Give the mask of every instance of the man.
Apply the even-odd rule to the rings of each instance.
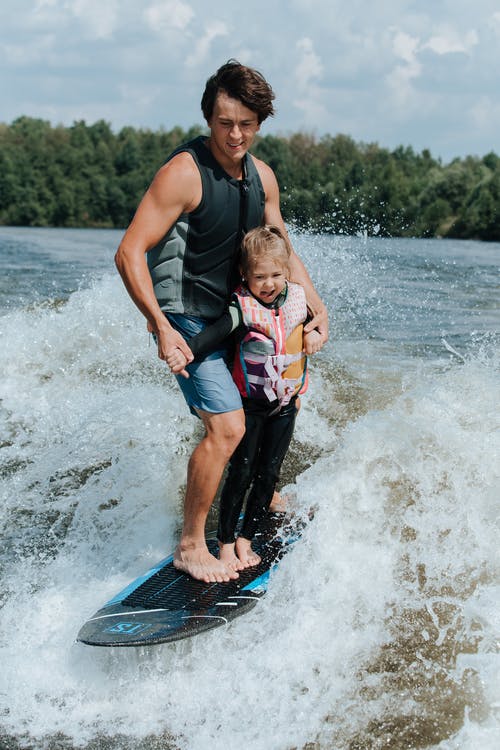
[[[250,156],[248,152],[263,121],[273,113],[274,92],[259,72],[230,59],[208,81],[200,104],[211,134],[206,138],[200,137],[176,150],[155,176],[122,240],[115,257],[117,267],[131,297],[148,321],[148,328],[155,333],[159,357],[165,360],[176,347],[184,353],[189,363],[178,380],[191,411],[202,419],[206,433],[189,460],[182,535],[174,556],[174,565],[196,579],[208,582],[224,582],[239,576],[210,553],[205,543],[205,522],[227,462],[244,434],[244,415],[239,394],[224,359],[224,352],[214,352],[196,363],[186,341],[220,316],[227,304],[237,279],[237,260],[240,240],[247,230],[265,223],[276,225],[286,234],[279,203],[279,189],[274,173],[265,163]],[[318,329],[323,344],[328,338],[327,312],[298,256],[291,253],[291,279],[304,287],[312,318],[306,330]]]

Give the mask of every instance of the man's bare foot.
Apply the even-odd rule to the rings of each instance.
[[[288,496],[282,496],[275,490],[269,508],[269,512],[274,513],[282,513],[286,512],[288,503]]]
[[[238,571],[242,570],[246,567],[235,554],[235,542],[223,544],[219,542],[219,560],[228,568],[234,571]]]
[[[239,577],[238,573],[224,564],[210,553],[207,547],[196,547],[184,549],[179,545],[174,554],[173,564],[175,568],[188,574],[195,579],[208,583],[221,583],[236,579]]]
[[[236,553],[244,569],[245,568],[252,567],[258,565],[261,561],[260,556],[256,553],[254,551],[251,546],[251,541],[242,537],[238,537],[235,544]]]

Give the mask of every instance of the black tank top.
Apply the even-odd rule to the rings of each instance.
[[[244,180],[240,180],[230,177],[216,160],[207,146],[205,137],[201,136],[175,150],[168,159],[185,150],[191,154],[199,169],[202,182],[202,200],[194,211],[181,215],[159,244],[148,252],[147,259],[156,297],[161,308],[166,312],[187,314],[214,321],[223,313],[230,299],[231,294],[238,281],[238,257],[241,238],[246,231],[262,224],[264,215],[265,195],[261,180],[251,156],[246,153],[243,163]]]

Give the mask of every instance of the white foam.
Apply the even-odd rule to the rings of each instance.
[[[500,481],[498,372],[492,360],[472,356],[444,371],[416,373],[412,384],[395,381],[377,407],[349,415],[341,429],[328,422],[337,413],[335,377],[356,378],[355,370],[342,374],[333,359],[319,366],[297,426],[304,444],[315,444],[322,455],[293,486],[299,509],[320,506],[304,537],[281,563],[266,597],[254,610],[223,628],[181,643],[141,649],[96,649],[73,642],[82,621],[128,582],[170,551],[177,535],[186,462],[193,443],[193,421],[163,365],[148,346],[143,324],[116,278],[109,277],[72,296],[66,306],[11,313],[2,319],[3,419],[12,444],[2,450],[14,467],[3,483],[2,510],[12,549],[5,551],[3,587],[8,596],[0,613],[0,694],[3,730],[19,737],[25,732],[39,742],[60,732],[78,747],[95,737],[173,735],[179,747],[194,750],[226,748],[236,742],[260,750],[283,750],[317,740],[321,748],[346,747],[357,738],[374,747],[382,746],[380,722],[424,725],[437,707],[442,734],[429,742],[442,750],[479,746],[489,750],[498,747],[494,641],[498,595],[495,582],[498,540],[495,528]],[[449,691],[451,705],[465,705],[455,724],[448,727],[442,692]],[[25,564],[14,565],[15,551],[24,545]],[[414,674],[420,678],[419,689],[408,687]],[[16,472],[15,461],[30,462]]]

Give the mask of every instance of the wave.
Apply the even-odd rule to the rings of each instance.
[[[497,508],[500,482],[497,348],[483,337],[459,358],[452,355],[445,366],[396,374],[375,364],[359,373],[356,358],[339,360],[332,350],[312,362],[311,388],[304,400],[284,478],[295,514],[317,509],[303,539],[278,566],[268,593],[256,609],[225,627],[184,642],[133,650],[93,649],[73,642],[82,621],[106,600],[173,548],[178,533],[187,460],[199,433],[172,380],[149,343],[143,322],[115,276],[105,277],[58,305],[31,306],[1,317],[0,361],[2,366],[1,443],[2,516],[0,561],[2,573],[0,720],[5,738],[13,743],[63,748],[104,743],[111,748],[225,748],[236,741],[263,750],[296,747],[338,748],[433,747],[448,750],[498,746],[499,727],[494,714],[498,693],[495,635],[498,631]]]

